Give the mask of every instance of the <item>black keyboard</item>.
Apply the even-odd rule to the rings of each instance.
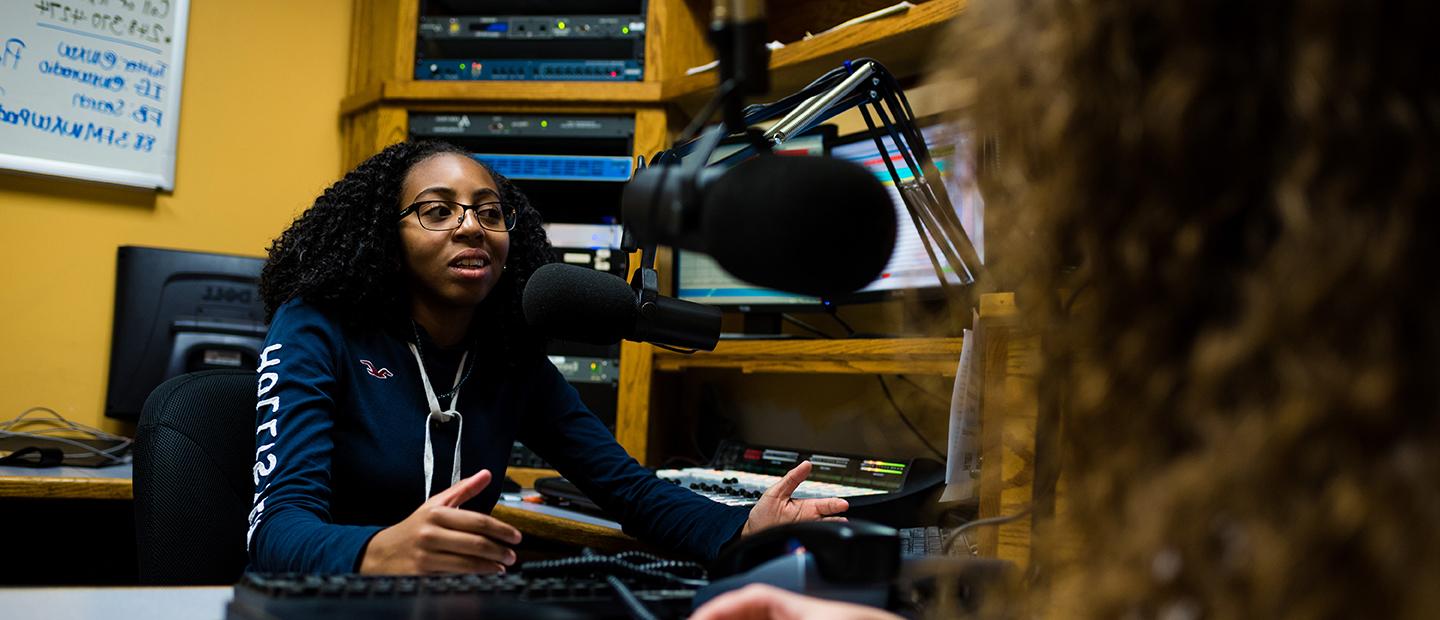
[[[903,558],[916,558],[920,557],[946,555],[943,544],[953,530],[949,528],[943,528],[935,526],[923,527],[902,528],[898,530],[901,541],[901,552]]]
[[[473,617],[543,620],[550,618],[631,618],[631,599],[659,618],[681,618],[688,614],[695,591],[706,583],[703,570],[693,564],[667,561],[635,553],[612,556],[595,556],[525,563],[514,573],[502,575],[446,575],[424,576],[270,574],[246,573],[235,587],[235,595],[227,610],[227,618],[235,620],[280,620],[336,617],[352,620],[372,618]]]

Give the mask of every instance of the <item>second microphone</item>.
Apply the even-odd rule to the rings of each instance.
[[[719,338],[722,313],[717,308],[661,296],[648,303],[641,303],[639,293],[626,281],[611,274],[572,265],[555,263],[541,267],[531,276],[522,293],[522,307],[527,323],[548,337],[600,345],[609,345],[624,340],[703,350],[713,350]]]

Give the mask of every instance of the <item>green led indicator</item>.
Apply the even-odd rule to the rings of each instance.
[[[631,29],[627,26],[624,27],[622,27],[622,34],[629,34]]]
[[[540,124],[542,128],[548,127],[548,121],[543,119],[540,123]]]
[[[557,24],[557,28],[563,31],[566,27],[566,25],[564,21],[558,21]]]
[[[459,68],[462,71],[466,70],[466,63],[460,63]]]

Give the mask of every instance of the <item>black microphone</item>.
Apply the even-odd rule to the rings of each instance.
[[[528,324],[550,337],[598,345],[610,345],[625,340],[701,350],[713,350],[719,338],[722,312],[717,308],[661,296],[644,303],[628,282],[611,274],[569,264],[553,263],[540,267],[529,279],[522,293],[522,309]]]
[[[889,193],[873,174],[852,162],[826,157],[761,155],[727,170],[704,168],[692,179],[678,166],[653,166],[637,172],[624,191],[622,202],[624,221],[639,242],[663,244],[709,254],[729,273],[752,284],[818,297],[836,297],[862,288],[879,277],[893,250],[896,231],[895,208]]]

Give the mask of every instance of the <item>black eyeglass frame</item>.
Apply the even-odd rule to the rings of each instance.
[[[469,205],[452,200],[432,199],[414,202],[400,211],[398,219],[403,219],[412,213],[416,214],[417,221],[424,229],[439,232],[445,232],[455,230],[463,226],[467,212],[475,210],[477,214],[475,218],[478,225],[483,229],[495,232],[511,232],[518,223],[518,209],[499,200],[492,200],[473,205]],[[420,208],[424,205],[433,203],[443,203],[459,209],[461,214],[454,220],[455,224],[447,228],[433,228],[426,225],[420,214]],[[487,227],[478,216],[478,209],[492,205],[498,205],[502,213],[502,217],[506,224],[506,228],[498,229]]]

